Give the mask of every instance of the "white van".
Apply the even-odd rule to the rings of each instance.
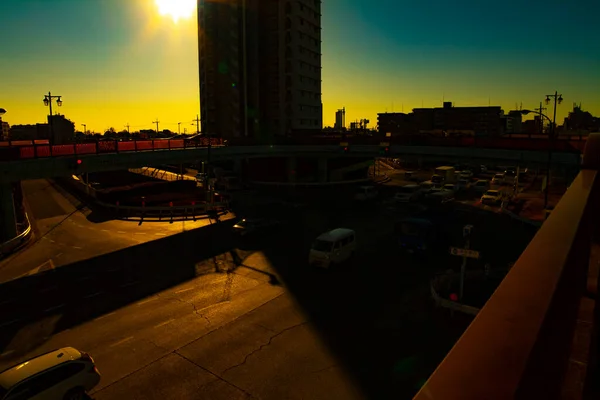
[[[339,264],[349,259],[354,254],[356,247],[356,240],[354,230],[343,228],[338,228],[322,234],[314,241],[309,254],[309,264],[324,268],[329,268],[334,265]]]

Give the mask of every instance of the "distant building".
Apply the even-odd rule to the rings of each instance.
[[[505,129],[504,113],[500,106],[474,107],[454,107],[451,102],[444,102],[443,107],[429,108],[415,108],[411,114],[395,113],[378,113],[378,125],[380,133],[407,134],[429,132],[442,132],[460,135],[471,135],[473,131],[475,135],[490,136],[497,136],[502,134]]]
[[[199,1],[198,18],[199,73],[202,132],[226,138],[245,136],[255,137],[320,132],[322,128],[321,75],[321,0],[282,1],[278,0],[229,0],[225,1]]]
[[[9,136],[10,126],[7,122],[3,121],[0,117],[1,130],[0,135],[0,140],[8,140]]]
[[[337,110],[335,114],[335,120],[334,129],[338,130],[339,131],[344,130],[346,126],[345,121],[345,108],[344,108]]]
[[[594,117],[588,112],[583,110],[580,103],[579,105],[574,103],[572,111],[568,115],[564,120],[563,129],[569,131],[595,132],[600,130],[600,118]]]
[[[522,133],[522,118],[523,114],[518,110],[512,110],[503,118],[505,123],[504,127],[505,129],[505,133],[509,134],[518,133]]]
[[[384,134],[391,133],[392,136],[415,133],[415,126],[414,122],[415,118],[415,114],[393,113],[386,113],[378,113],[378,126],[377,128],[379,133]]]
[[[45,139],[50,140],[55,144],[66,144],[74,142],[75,134],[75,124],[71,121],[65,118],[63,115],[57,114],[58,115],[53,115],[51,120],[52,124],[53,138],[51,135],[50,125],[48,123],[23,125],[14,125],[10,128],[8,136],[10,140],[34,140]],[[48,117],[49,121],[50,123],[50,117]]]

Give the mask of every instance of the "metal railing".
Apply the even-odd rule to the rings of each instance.
[[[25,213],[25,228],[22,232],[12,239],[0,244],[0,257],[4,256],[13,252],[19,248],[23,245],[28,241],[32,234],[31,224],[29,219],[27,213]]]
[[[479,312],[471,324],[415,397],[418,400],[438,399],[443,400],[587,398],[598,398],[597,339],[598,308],[595,303],[598,281],[597,260],[591,258],[598,232],[600,189],[600,134],[595,134],[588,139],[583,159],[582,170],[495,292]]]

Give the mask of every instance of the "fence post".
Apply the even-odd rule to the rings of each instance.
[[[195,204],[197,203],[194,201],[191,202],[192,206],[192,213],[193,221],[196,221]]]
[[[173,203],[171,200],[169,203],[171,215],[171,221],[173,221],[174,216]]]
[[[73,149],[74,153],[72,154],[76,155],[78,154],[77,151],[77,144],[75,143],[73,143]]]
[[[134,140],[134,151],[138,152],[137,151],[137,140]]]
[[[117,199],[116,204],[117,217],[118,216],[120,215],[120,203]]]

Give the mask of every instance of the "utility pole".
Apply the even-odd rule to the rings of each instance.
[[[130,134],[130,126],[128,122],[125,126],[127,129],[128,134]]]
[[[82,125],[84,128],[84,133],[83,131],[84,135],[85,135],[87,131],[87,125],[86,124],[82,124]]]
[[[201,121],[199,117],[199,115],[197,115],[197,118],[191,121],[196,122],[196,125],[197,129],[196,134],[199,134],[200,133],[199,126],[199,122]]]
[[[463,255],[463,261],[461,266],[460,277],[459,301],[462,301],[464,292],[464,283],[466,272],[467,256],[467,252],[470,247],[470,237],[472,232],[473,226],[471,225],[467,225],[463,227],[463,236],[466,240],[465,247],[464,246],[465,251]]]
[[[543,135],[543,120],[544,122],[542,115],[544,110],[547,110],[547,108],[542,106],[542,102],[540,102],[539,108],[535,109],[538,113],[540,120],[540,135]]]
[[[156,124],[156,132],[158,135],[159,130],[159,126],[158,125],[160,121],[157,119],[154,121],[152,122]]]
[[[178,124],[178,135],[182,134],[181,133],[180,128],[181,122],[176,123]]]

